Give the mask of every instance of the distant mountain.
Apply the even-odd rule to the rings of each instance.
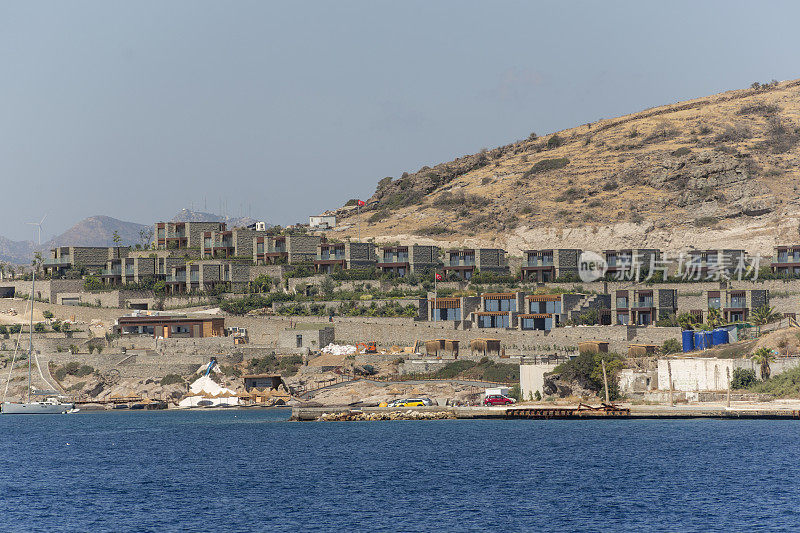
[[[120,246],[130,246],[142,243],[141,230],[149,230],[151,238],[153,226],[120,220],[108,216],[96,215],[82,220],[61,234],[37,247],[30,241],[14,241],[0,236],[0,261],[15,264],[29,264],[35,251],[40,251],[44,257],[49,257],[50,249],[61,246],[114,246],[113,236],[116,231],[121,238]],[[225,217],[215,214],[182,209],[171,220],[175,222],[204,222],[225,222],[229,228],[247,226],[257,221],[249,217]]]
[[[170,220],[173,222],[225,222],[228,228],[239,227],[245,227],[258,221],[250,217],[224,217],[216,214],[191,210],[183,208]]]
[[[6,262],[16,264],[28,264],[33,254],[34,244],[32,241],[13,241],[4,237],[0,236],[0,262]]]
[[[42,245],[45,250],[60,246],[114,246],[114,232],[118,232],[121,239],[120,246],[126,246],[141,243],[140,231],[144,229],[151,229],[152,225],[147,225],[119,220],[111,217],[99,215],[87,218],[79,222],[68,230]]]

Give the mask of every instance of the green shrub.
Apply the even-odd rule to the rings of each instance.
[[[560,194],[555,200],[561,202],[567,201],[571,202],[583,198],[585,195],[585,190],[581,188],[575,187],[570,187]]]
[[[0,325],[0,335],[4,335],[2,336],[8,335],[8,328],[4,325]]]
[[[89,276],[85,279],[83,287],[85,291],[96,291],[103,290],[105,287],[101,280],[94,276]]]
[[[177,374],[171,373],[173,374],[168,374],[164,376],[161,380],[160,385],[165,386],[175,384],[184,384],[185,382],[184,378]]]
[[[613,400],[621,398],[616,377],[623,364],[623,358],[615,353],[599,353],[595,354],[583,352],[577,357],[559,365],[553,370],[553,374],[557,375],[563,380],[576,382],[582,387],[594,391],[603,400],[605,395],[602,367],[602,361],[605,361],[609,388],[609,398]]]
[[[674,156],[682,156],[691,153],[691,149],[687,147],[682,147],[673,151],[672,154]]]
[[[391,216],[390,211],[386,209],[382,209],[377,211],[371,215],[368,219],[368,223],[376,223],[386,219]]]
[[[476,195],[468,195],[461,190],[454,194],[448,191],[446,191],[439,195],[433,202],[434,206],[442,208],[451,208],[461,206],[469,208],[478,208],[486,206],[490,203],[489,199]]]
[[[681,343],[676,339],[671,338],[664,341],[662,345],[662,352],[665,354],[681,353],[682,349]]]
[[[563,139],[556,134],[553,134],[548,140],[546,144],[548,149],[552,149],[557,148],[563,145]]]
[[[39,322],[34,324],[34,332],[41,333],[46,331],[46,325],[43,323]]]
[[[746,389],[757,383],[757,377],[755,371],[751,369],[736,368],[733,371],[731,378],[731,389]]]
[[[547,159],[539,161],[535,164],[527,171],[523,175],[524,179],[539,173],[551,170],[560,169],[566,167],[569,163],[569,158],[558,158],[556,159]]]
[[[54,315],[51,311],[48,310],[44,310],[42,313],[44,318],[47,319],[51,319],[55,316]]]

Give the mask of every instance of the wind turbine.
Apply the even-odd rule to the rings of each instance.
[[[26,224],[37,226],[38,230],[38,245],[41,246],[41,237],[42,225],[46,218],[47,218],[47,214],[45,214],[41,221],[37,222],[29,222]]]

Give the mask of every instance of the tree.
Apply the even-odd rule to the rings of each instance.
[[[35,252],[34,254],[34,258],[32,262],[32,266],[35,268],[37,273],[40,271],[42,263],[43,263],[43,258],[41,252]]]
[[[119,231],[114,230],[112,239],[115,244],[116,249],[117,253],[117,258],[121,257],[120,256],[119,249],[119,245],[121,241],[121,238],[118,232]]]
[[[753,310],[748,321],[757,327],[757,335],[760,335],[760,327],[765,324],[769,323],[778,319],[780,315],[774,311],[775,310],[767,305],[764,305]]]
[[[148,227],[140,229],[139,234],[139,238],[142,250],[149,248],[153,235],[153,228],[149,226]]]
[[[769,363],[775,360],[775,357],[772,351],[766,347],[761,347],[753,353],[752,358],[755,363],[760,365],[760,371],[762,379],[765,380],[769,379],[771,372]]]

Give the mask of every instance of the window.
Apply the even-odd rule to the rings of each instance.
[[[629,317],[628,313],[618,313],[617,316],[617,324],[620,325],[628,325],[629,323]]]
[[[720,298],[721,297],[718,296],[714,297],[709,297],[708,300],[708,308],[711,309],[720,309],[721,307],[721,303]]]
[[[296,347],[301,349],[303,340],[302,338],[302,335],[296,335]]]
[[[651,321],[651,314],[648,312],[640,312],[642,313],[638,313],[637,320],[637,324],[641,326],[645,326],[650,325]]]
[[[616,301],[616,307],[619,308],[627,308],[628,306],[628,298],[624,296],[617,296]]]

